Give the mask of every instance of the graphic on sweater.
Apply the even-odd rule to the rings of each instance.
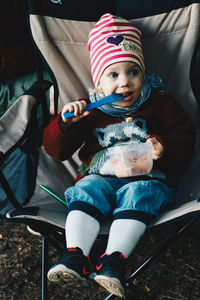
[[[93,158],[89,166],[85,167],[82,165],[80,169],[81,173],[84,175],[87,173],[91,174],[95,173],[103,175],[114,175],[110,156],[110,152],[114,147],[122,144],[124,145],[132,143],[140,143],[145,142],[148,136],[146,125],[146,121],[142,119],[136,119],[130,122],[124,121],[120,123],[108,125],[106,128],[95,128],[94,133],[97,138],[99,143],[103,148],[103,150],[99,151]]]
[[[103,148],[107,148],[119,143],[130,142],[134,143],[138,143],[145,142],[148,136],[147,131],[146,125],[146,121],[138,118],[130,122],[125,121],[117,124],[113,124],[109,125],[105,128],[98,128],[94,130],[94,134],[95,134],[98,140],[98,141]]]

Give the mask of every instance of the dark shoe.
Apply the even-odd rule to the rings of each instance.
[[[55,283],[63,287],[73,288],[79,287],[83,285],[87,285],[87,277],[89,273],[90,265],[89,261],[89,257],[85,256],[80,248],[76,247],[72,247],[74,248],[69,248],[65,249],[62,257],[60,261],[52,266],[48,272],[47,276],[50,281]]]
[[[100,285],[106,289],[109,292],[119,297],[124,297],[125,291],[124,292],[125,282],[124,278],[125,274],[125,269],[126,259],[122,253],[118,252],[115,252],[110,255],[106,254],[105,254],[100,257],[96,266],[96,275],[93,279]]]

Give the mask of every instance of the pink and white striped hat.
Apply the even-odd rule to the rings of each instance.
[[[109,13],[103,15],[95,25],[89,34],[88,48],[90,52],[91,66],[91,70],[95,86],[97,86],[100,78],[105,69],[109,66],[114,63],[120,62],[129,61],[136,63],[141,69],[143,73],[145,68],[142,47],[140,39],[141,33],[135,26],[128,21],[120,17],[113,16]]]

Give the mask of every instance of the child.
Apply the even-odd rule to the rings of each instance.
[[[97,260],[94,280],[110,292],[120,297],[124,297],[125,275],[125,263],[151,220],[161,212],[171,206],[174,201],[174,192],[180,176],[192,153],[195,141],[193,125],[189,116],[174,99],[161,91],[162,86],[158,77],[144,74],[145,68],[139,30],[126,20],[107,14],[102,16],[89,35],[88,47],[90,52],[92,74],[96,89],[90,92],[90,101],[97,101],[101,98],[114,93],[125,95],[125,99],[111,104],[106,104],[94,110],[82,112],[89,101],[82,99],[65,105],[61,112],[49,125],[44,132],[44,146],[47,153],[57,159],[66,160],[79,148],[79,157],[82,163],[77,176],[76,184],[66,190],[65,195],[69,208],[66,223],[66,241],[67,247],[60,261],[51,267],[48,273],[48,279],[59,284],[64,284],[68,287],[78,285],[87,277],[89,270],[89,255],[93,244],[98,235],[101,223],[111,212],[113,217],[105,253]],[[124,175],[120,176],[120,170],[115,174],[109,154],[111,149],[120,144],[127,145],[140,143],[152,143],[153,168],[149,174],[138,176]],[[63,116],[65,112],[74,112],[74,117],[67,119]]]

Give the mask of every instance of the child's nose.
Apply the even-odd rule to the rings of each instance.
[[[120,81],[120,85],[121,87],[126,86],[129,84],[129,80],[128,76],[124,75],[122,77],[121,75]]]

